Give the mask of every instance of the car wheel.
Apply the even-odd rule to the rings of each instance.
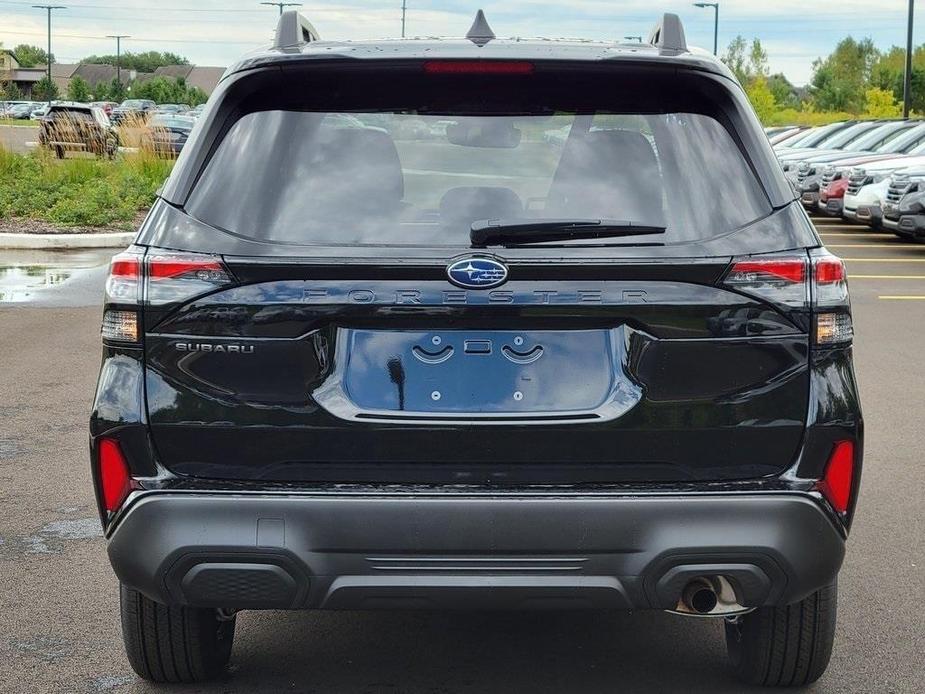
[[[221,619],[218,610],[165,605],[154,601],[137,591],[122,585],[120,594],[121,618],[124,643],[129,663],[140,677],[154,682],[187,683],[204,681],[216,677],[222,672],[230,657],[235,629],[235,617]]]
[[[726,622],[727,649],[736,675],[748,684],[769,686],[802,686],[816,681],[824,672],[830,659],[833,644],[836,618],[837,584],[833,583],[797,603],[783,607],[764,607]]]

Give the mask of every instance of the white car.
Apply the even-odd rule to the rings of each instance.
[[[890,184],[891,177],[894,173],[912,168],[919,169],[925,166],[925,156],[906,156],[872,162],[862,166],[852,168],[848,173],[848,186],[845,193],[842,211],[842,216],[847,219],[863,223],[874,228],[881,228],[883,218],[882,209]]]

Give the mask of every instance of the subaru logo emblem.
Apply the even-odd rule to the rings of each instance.
[[[508,276],[508,268],[502,263],[492,259],[474,257],[455,261],[447,267],[447,274],[452,283],[463,288],[484,289],[495,287],[504,283]]]

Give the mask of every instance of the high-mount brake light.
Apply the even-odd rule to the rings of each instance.
[[[423,63],[423,70],[429,74],[471,74],[494,75],[528,75],[534,73],[535,67],[532,62],[524,61],[476,60],[434,60]]]
[[[818,482],[816,487],[829,502],[837,512],[843,514],[847,513],[851,499],[851,493],[854,479],[855,453],[854,441],[848,440],[836,442],[829,457],[823,479]]]
[[[101,438],[97,444],[98,470],[101,496],[104,509],[111,513],[115,512],[122,504],[133,487],[133,483],[130,474],[127,462],[117,441],[110,438]]]

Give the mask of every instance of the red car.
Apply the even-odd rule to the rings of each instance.
[[[818,206],[820,211],[832,216],[840,216],[842,211],[845,193],[849,182],[847,176],[833,180],[823,187],[820,193]]]

